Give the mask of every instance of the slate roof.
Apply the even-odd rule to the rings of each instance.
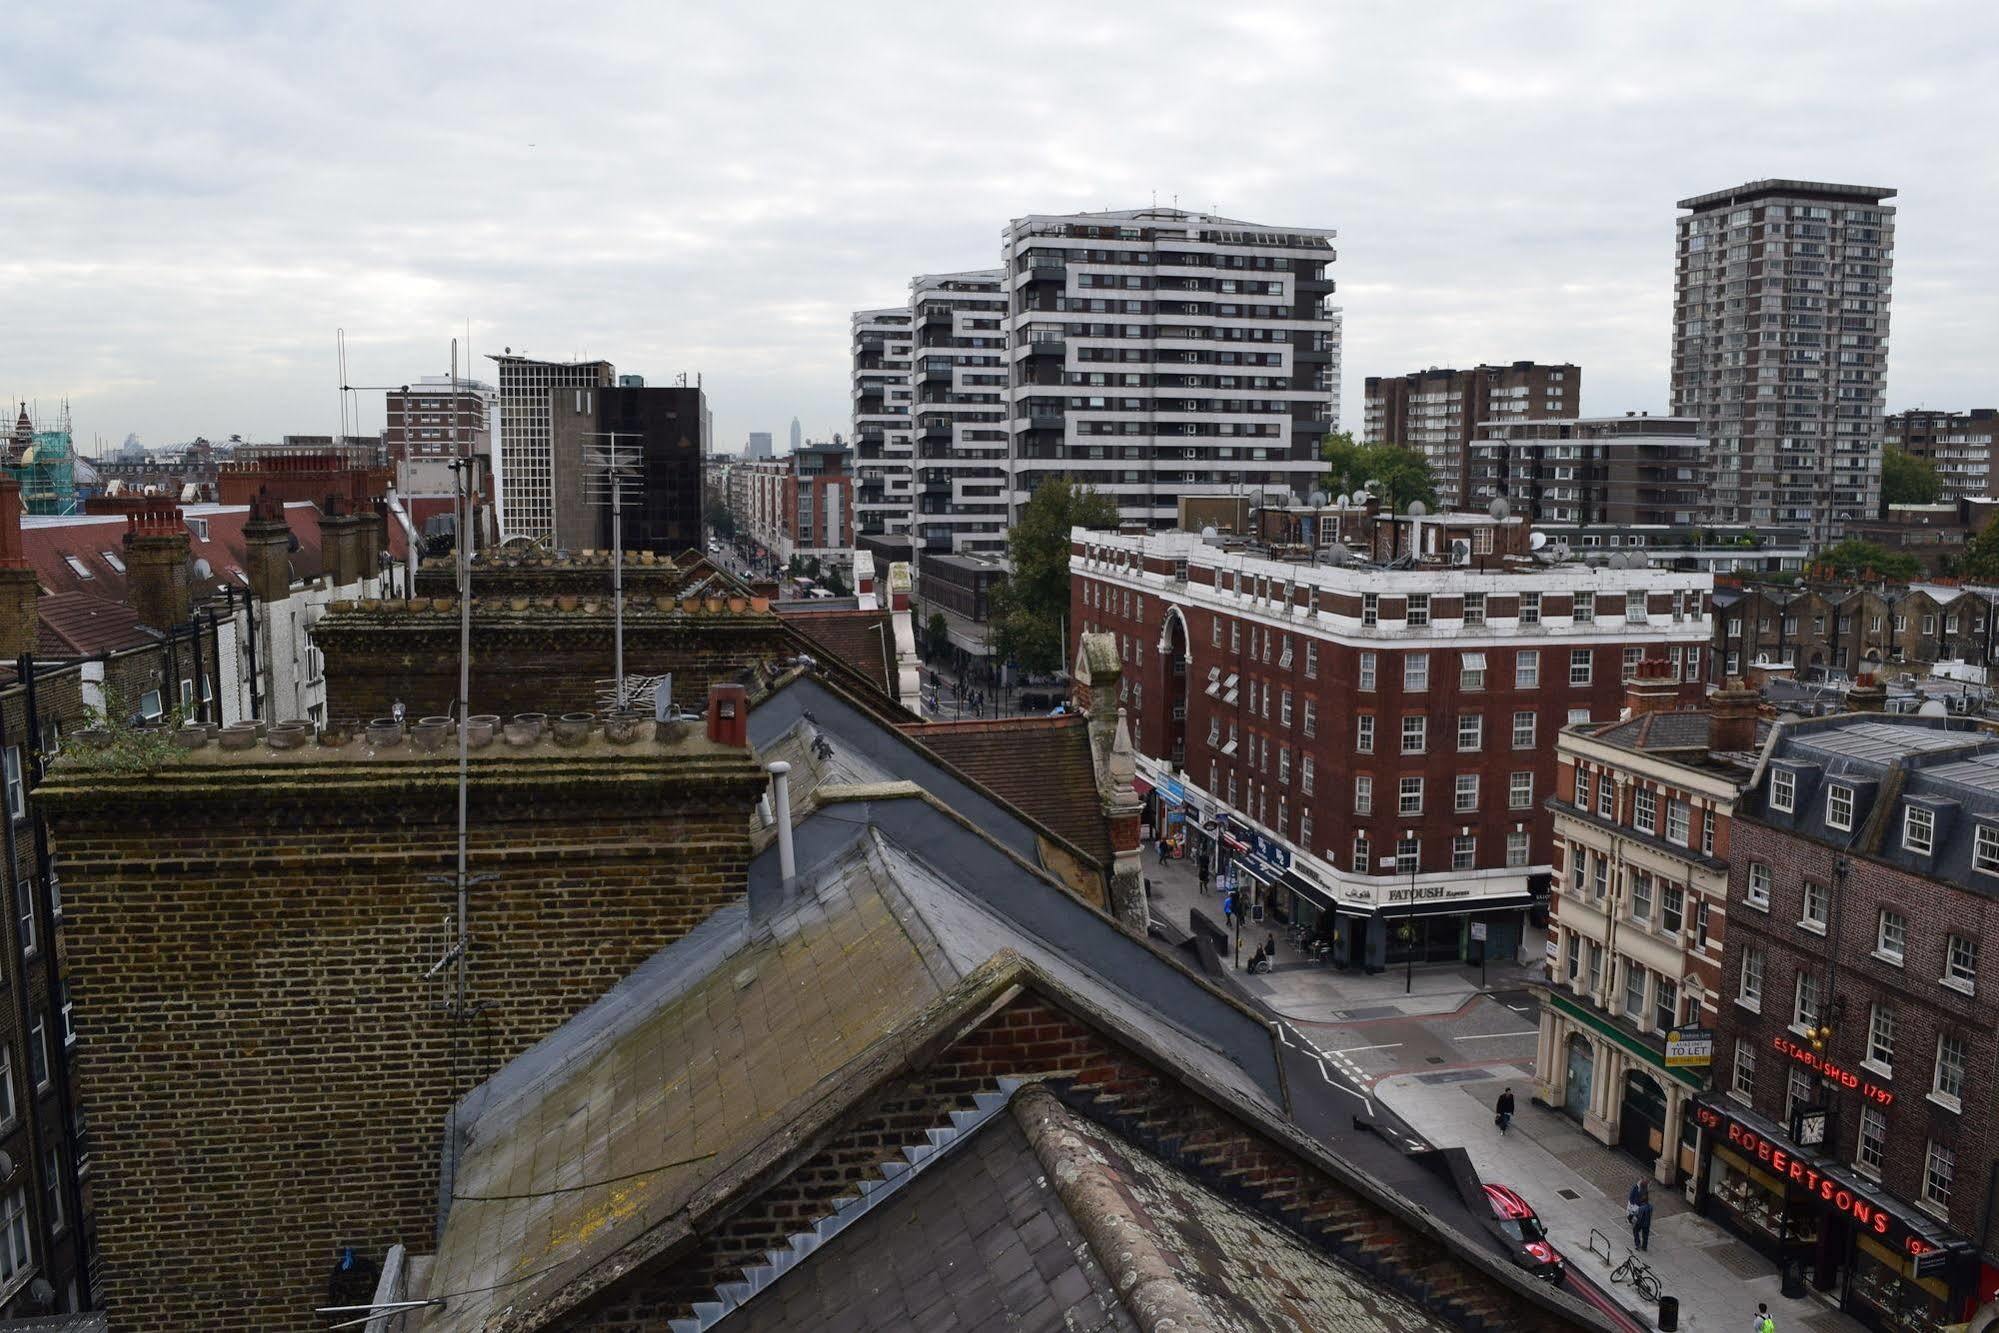
[[[884,610],[838,609],[796,609],[791,605],[779,603],[776,609],[782,623],[807,641],[814,656],[828,657],[845,665],[893,700],[896,694],[895,638],[892,613]]]
[[[36,607],[39,618],[38,654],[49,657],[86,657],[159,643],[162,637],[143,626],[135,612],[126,604],[85,592],[62,592],[38,598]]]
[[[859,1333],[1000,1327],[1024,1333],[1135,1333],[1136,1328],[1016,1123],[1002,1114],[939,1166],[924,1172],[892,1199],[835,1239],[808,1263],[744,1306],[728,1327],[747,1333]]]
[[[1706,750],[1712,716],[1707,709],[1656,710],[1612,723],[1599,724],[1587,733],[1594,739],[1629,749],[1655,751]],[[1760,748],[1771,727],[1770,719],[1758,718],[1756,729],[1756,747]]]
[[[459,1159],[428,1291],[463,1294],[422,1324],[424,1330],[477,1330],[502,1309],[565,1308],[626,1266],[703,1229],[736,1188],[901,1068],[930,1035],[981,1010],[1026,970],[1091,1009],[1097,1020],[1217,1092],[1282,1115],[1274,1038],[1262,1022],[906,787],[896,799],[819,814],[798,827],[801,894],[761,930],[751,930],[746,907],[718,914],[492,1080],[459,1110]],[[777,874],[772,851],[752,867],[751,900]],[[908,849],[915,844],[954,869],[948,880]],[[627,1176],[616,1189],[557,1190]]]
[[[1102,812],[1086,716],[1078,714],[1054,718],[1021,718],[904,725],[903,732],[1049,829],[1055,830],[1104,866],[1112,861],[1108,824]]]
[[[801,721],[830,744],[858,779],[912,781],[1024,858],[1037,859],[1036,838],[1046,836],[1099,868],[1108,867],[1108,828],[1094,790],[1093,776],[1087,802],[1056,809],[1032,789],[1033,772],[1005,772],[999,762],[982,762],[983,773],[967,771],[946,748],[929,743],[946,732],[941,726],[903,725],[908,716],[902,709],[886,709],[877,697],[859,698],[836,681],[804,674],[781,682],[754,704],[748,738],[761,755]],[[1072,751],[1061,772],[1073,791],[1077,768]],[[1013,799],[1016,794],[1036,796],[1036,809],[1024,808]],[[1050,825],[1039,816],[1052,812],[1060,816],[1060,825]],[[1078,841],[1071,833],[1087,833],[1089,841]],[[1082,762],[1088,763],[1086,735]],[[768,757],[795,759],[793,753]]]

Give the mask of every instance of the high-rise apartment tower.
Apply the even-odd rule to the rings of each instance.
[[[1815,546],[1836,542],[1846,522],[1870,517],[1878,506],[1895,210],[1882,202],[1895,196],[1893,189],[1789,180],[1764,180],[1679,201],[1675,299],[1671,388],[1673,415],[1696,417],[1714,444],[1708,522],[1805,526]]]
[[[854,312],[852,319],[852,432],[858,486],[855,517],[858,530],[865,534],[904,534],[910,530],[912,437],[910,375],[911,315],[907,306]]]
[[[1432,368],[1396,377],[1367,377],[1362,442],[1401,445],[1421,453],[1429,463],[1440,506],[1449,509],[1468,507],[1475,499],[1469,479],[1472,442],[1480,425],[1543,419],[1573,419],[1580,414],[1580,368],[1572,363],[1551,364],[1519,361],[1504,365],[1478,365],[1468,369]]]
[[[914,544],[919,553],[1000,552],[1005,549],[1009,479],[1005,273],[1001,269],[920,275],[911,282],[912,329],[910,375],[915,442],[912,470]]]
[[[1261,225],[1178,209],[1157,208],[1016,218],[1003,232],[1013,467],[1011,501],[1019,507],[1047,475],[1068,474],[1115,499],[1126,521],[1171,528],[1180,497],[1283,490],[1303,496],[1322,472],[1321,443],[1334,426],[1338,378],[1337,324],[1330,304],[1334,230]],[[917,355],[918,394],[924,363]]]

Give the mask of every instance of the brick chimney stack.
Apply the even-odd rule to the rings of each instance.
[[[21,531],[22,500],[18,479],[0,473],[0,658],[11,660],[35,649],[38,639],[38,579],[23,555]]]
[[[1848,690],[1845,701],[1847,712],[1885,712],[1887,692],[1885,685],[1880,684],[1876,673],[1866,672],[1858,675],[1854,685]]]
[[[158,630],[185,624],[192,612],[191,547],[188,531],[178,506],[166,500],[155,500],[130,512],[123,541],[128,575],[129,603],[142,623]]]
[[[322,569],[334,589],[345,588],[358,582],[360,578],[359,562],[356,555],[360,521],[346,497],[335,494],[326,497],[321,506]]]
[[[1711,696],[1709,703],[1711,716],[1708,749],[1719,752],[1748,751],[1755,747],[1761,697],[1758,691],[1747,686],[1740,677],[1731,679]]]
[[[1635,664],[1632,673],[1625,681],[1625,716],[1631,717],[1674,708],[1677,704],[1680,691],[1677,673],[1672,663],[1665,658],[1646,658]]]
[[[251,594],[264,605],[282,602],[289,596],[291,580],[290,555],[292,535],[284,516],[282,503],[271,496],[266,488],[252,497],[244,531]]]

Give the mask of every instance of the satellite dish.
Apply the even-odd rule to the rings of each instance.
[[[1510,505],[1505,497],[1501,496],[1493,499],[1489,506],[1488,512],[1495,520],[1504,520],[1510,516]]]
[[[1539,551],[1548,544],[1548,538],[1544,532],[1535,531],[1530,534],[1529,541],[1530,550]]]
[[[199,579],[205,580],[212,576],[212,566],[206,558],[198,558],[194,563],[193,568],[195,576]]]
[[[1941,700],[1928,699],[1917,709],[1917,715],[1923,717],[1944,717],[1948,715],[1948,710],[1946,706]]]
[[[1200,535],[1204,541],[1213,541],[1218,535],[1218,529],[1212,525],[1202,527]]]
[[[1312,508],[1320,508],[1326,506],[1328,497],[1325,492],[1320,490],[1314,490],[1309,493],[1308,502]]]
[[[1350,503],[1350,495],[1347,493],[1342,493],[1336,497],[1335,503],[1342,508],[1348,507]]]
[[[1322,554],[1323,562],[1330,565],[1345,565],[1351,558],[1351,553],[1343,544],[1335,543],[1325,548]]]
[[[1427,514],[1427,506],[1420,500],[1410,501],[1406,512],[1410,518],[1419,518]]]

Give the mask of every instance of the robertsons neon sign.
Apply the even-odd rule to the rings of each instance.
[[[1882,1205],[1842,1181],[1824,1173],[1783,1146],[1705,1106],[1697,1106],[1695,1120],[1704,1129],[1718,1133],[1730,1148],[1776,1175],[1802,1187],[1803,1191],[1847,1216],[1865,1232],[1882,1237],[1892,1237],[1910,1257],[1920,1257],[1938,1247],[1912,1232]]]

